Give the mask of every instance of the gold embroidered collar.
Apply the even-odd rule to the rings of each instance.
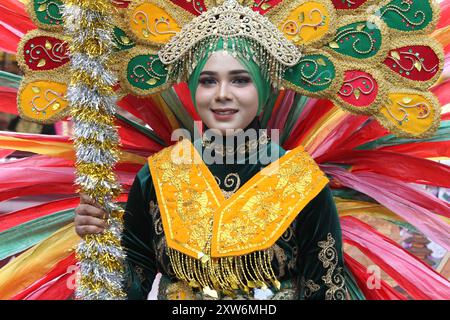
[[[321,191],[328,181],[318,166],[302,147],[298,147],[263,169],[242,186],[239,190],[228,199],[225,198],[211,173],[190,141],[184,139],[175,145],[164,149],[148,159],[151,174],[154,184],[168,247],[197,259],[208,257],[214,258],[243,255],[270,248],[286,230],[301,210]]]

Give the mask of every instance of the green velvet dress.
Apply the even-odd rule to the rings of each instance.
[[[254,289],[248,294],[240,293],[234,299],[252,299],[264,297],[264,299],[333,299],[362,298],[357,289],[351,276],[344,266],[340,222],[330,188],[326,186],[298,215],[291,225],[269,250],[273,269],[282,286],[280,291],[272,288],[263,292]],[[145,165],[138,174],[131,188],[124,218],[125,223],[122,242],[127,254],[126,264],[127,276],[125,287],[129,299],[147,299],[157,272],[162,274],[158,292],[158,299],[168,299],[166,290],[170,284],[178,281],[170,265],[161,217],[157,203],[156,195],[148,165]],[[245,164],[219,164],[207,165],[225,195],[233,193],[265,166],[259,162],[251,164]],[[269,154],[274,150],[278,150],[280,158],[286,152],[276,144],[270,142],[264,146]],[[196,299],[208,299],[199,292],[194,294]],[[193,143],[199,151],[204,148],[200,142]],[[230,299],[222,295],[220,299]]]

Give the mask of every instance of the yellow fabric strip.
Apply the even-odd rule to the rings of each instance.
[[[4,149],[25,151],[48,156],[63,158],[69,160],[75,160],[75,152],[72,143],[66,142],[42,141],[38,141],[30,139],[25,139],[13,137],[0,136],[0,148]],[[146,163],[146,158],[127,152],[120,151],[120,161],[129,163],[144,164]]]
[[[346,216],[367,215],[378,218],[401,222],[405,222],[403,219],[391,211],[379,204],[362,201],[353,200],[349,200],[335,197],[335,201],[340,217]]]
[[[313,159],[305,152],[303,147],[298,147],[264,169],[247,182],[240,190],[229,198],[225,199],[215,179],[192,144],[186,139],[173,146],[168,148],[149,158],[149,166],[154,184],[168,245],[171,248],[198,259],[205,255],[213,257],[221,257],[247,254],[252,252],[269,248],[284,232],[298,214],[324,187],[329,182]]]
[[[68,257],[74,250],[80,239],[75,232],[73,223],[64,227],[42,242],[31,248],[9,263],[0,270],[0,299],[9,299],[29,286],[44,276],[60,261]]]
[[[18,138],[14,137],[0,136],[0,148],[15,150],[27,151],[39,154],[63,158],[68,159],[74,159],[75,155],[73,148],[71,143],[61,142],[55,142],[37,141],[35,140]]]
[[[349,114],[339,108],[335,107],[322,117],[322,118],[314,127],[314,129],[303,139],[302,143],[308,151],[308,152],[312,153],[320,146],[323,141],[333,129],[341,123],[342,119],[344,119]]]

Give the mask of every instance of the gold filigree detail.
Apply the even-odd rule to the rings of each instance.
[[[327,233],[327,240],[318,242],[318,246],[322,249],[319,253],[318,257],[321,262],[323,267],[327,270],[325,275],[321,277],[328,289],[325,294],[325,300],[346,300],[345,279],[341,273],[343,268],[337,267],[338,263],[338,253],[335,247],[335,241],[331,233]]]
[[[228,189],[228,190],[223,189],[221,189],[221,190],[224,195],[225,199],[229,199],[239,188],[241,185],[241,181],[240,176],[236,173],[229,173],[224,179],[223,183],[224,187]],[[223,182],[217,176],[213,177],[216,179],[218,185],[220,186]],[[230,188],[233,190],[229,190]]]
[[[301,285],[303,289],[304,287],[304,297],[305,299],[309,299],[314,293],[320,290],[320,285],[316,284],[313,280],[310,279],[306,281],[304,277],[302,277],[301,280]]]

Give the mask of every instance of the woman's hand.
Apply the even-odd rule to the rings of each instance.
[[[80,203],[75,210],[75,221],[74,219],[76,233],[81,237],[92,234],[99,234],[103,232],[107,226],[106,221],[108,217],[108,213],[97,203],[91,198],[84,194],[80,194]]]

